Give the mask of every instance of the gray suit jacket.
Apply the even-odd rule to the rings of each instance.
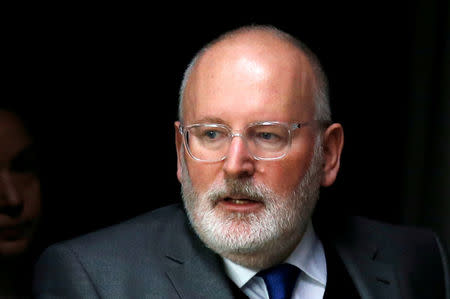
[[[233,298],[229,280],[224,273],[220,258],[204,246],[191,230],[185,213],[181,205],[172,205],[143,215],[126,222],[75,239],[51,246],[43,254],[36,265],[33,294],[38,298]],[[447,256],[438,239],[428,231],[388,225],[360,218],[352,218],[328,234],[362,298],[449,298],[449,272]]]

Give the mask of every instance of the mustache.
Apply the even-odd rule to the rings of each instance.
[[[215,203],[228,197],[249,199],[249,200],[261,202],[266,202],[270,195],[267,187],[260,185],[255,185],[252,180],[246,179],[236,179],[225,179],[224,183],[220,185],[214,186],[207,192],[206,197],[214,203]]]

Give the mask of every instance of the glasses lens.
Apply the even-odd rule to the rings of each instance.
[[[205,161],[217,161],[222,159],[225,155],[228,149],[229,141],[229,133],[227,129],[216,125],[199,125],[191,127],[186,130],[186,143],[191,154],[193,156],[197,159]]]
[[[185,140],[188,151],[197,160],[214,162],[222,160],[227,154],[231,141],[232,135],[229,129],[220,125],[214,124],[203,124],[199,125],[193,125],[185,130]],[[247,128],[244,136],[249,150],[255,158],[266,159],[275,159],[283,157],[287,152],[289,147],[290,137],[289,129],[281,124],[264,123],[253,125]]]
[[[252,126],[247,129],[246,136],[249,149],[254,155],[260,158],[277,158],[283,156],[286,152],[288,148],[290,135],[289,136],[289,131],[285,126],[278,124],[260,124]]]

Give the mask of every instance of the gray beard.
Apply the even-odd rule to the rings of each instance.
[[[206,192],[199,194],[194,188],[184,160],[184,155],[182,155],[182,198],[191,224],[194,230],[205,245],[220,255],[242,265],[252,268],[263,268],[280,261],[280,259],[286,258],[299,242],[305,230],[319,196],[320,183],[322,176],[322,168],[323,154],[319,135],[314,148],[314,154],[307,172],[297,187],[289,194],[285,196],[279,195],[263,184],[256,184],[250,179],[227,179],[223,182],[213,184]],[[226,212],[215,208],[218,200],[228,196],[238,196],[261,202],[265,205],[262,210],[254,213],[234,213]]]

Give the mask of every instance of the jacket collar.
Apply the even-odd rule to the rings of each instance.
[[[178,218],[184,220],[176,222],[173,232],[177,232],[177,238],[173,238],[164,257],[167,267],[166,273],[177,292],[180,298],[214,298],[218,299],[233,298],[232,284],[225,273],[223,263],[219,256],[206,247],[196,235],[191,227],[183,209],[180,207]],[[324,224],[319,227],[318,234],[320,239],[327,238],[335,247],[362,298],[401,298],[398,283],[393,265],[384,263],[379,257],[383,255],[383,247],[357,232],[355,228],[360,224],[357,217],[352,217],[337,229],[328,229],[331,225]]]
[[[383,263],[376,258],[382,249],[374,247],[363,250],[359,253],[356,253],[345,245],[346,244],[336,243],[336,249],[354,282],[354,283],[362,298],[400,298],[399,287],[394,270],[392,265]]]
[[[173,242],[165,255],[165,260],[167,267],[166,273],[169,279],[176,290],[180,298],[206,298],[229,299],[233,298],[233,294],[229,279],[226,277],[222,260],[213,252],[207,248],[203,244],[193,231],[185,215],[184,216],[184,221],[179,221],[175,231],[180,232],[176,238],[173,238]]]

